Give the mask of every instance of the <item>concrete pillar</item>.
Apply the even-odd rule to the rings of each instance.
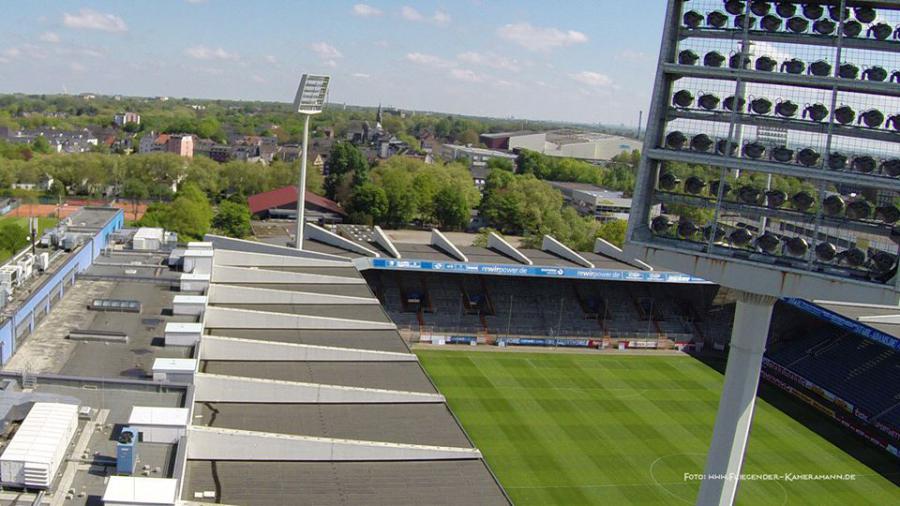
[[[739,292],[723,390],[721,396],[712,441],[704,472],[704,476],[696,504],[703,506],[731,506],[734,502],[751,425],[763,355],[775,299],[770,296]]]

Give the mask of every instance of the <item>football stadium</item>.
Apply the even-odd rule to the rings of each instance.
[[[653,99],[624,248],[598,238],[589,251],[576,251],[548,233],[522,241],[490,231],[472,235],[423,226],[416,230],[385,230],[376,225],[314,223],[304,218],[301,198],[295,223],[279,212],[250,241],[213,234],[186,243],[164,228],[126,226],[123,208],[90,205],[70,214],[0,268],[0,504],[65,505],[577,505],[879,505],[900,504],[900,278],[896,273],[900,240],[900,139],[882,112],[900,110],[899,7],[896,1],[766,1],[670,0],[667,9]],[[296,100],[311,96],[322,110],[330,77],[304,75]],[[282,212],[298,203],[295,192],[277,203]]]

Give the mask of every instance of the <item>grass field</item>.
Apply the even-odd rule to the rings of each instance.
[[[516,505],[583,504],[638,505],[694,504],[700,482],[684,480],[684,473],[702,473],[723,379],[717,370],[691,357],[501,352],[417,351],[420,360]],[[885,473],[900,471],[896,460],[856,439],[818,415],[777,392],[769,392],[773,401],[792,416],[762,400],[758,404],[743,473],[856,474],[855,481],[743,481],[736,502],[741,505],[877,505],[900,504],[900,488],[848,453],[858,454]],[[820,424],[816,432],[806,426]]]

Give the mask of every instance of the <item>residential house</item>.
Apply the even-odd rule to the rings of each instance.
[[[123,112],[125,113],[116,114],[114,117],[114,122],[118,127],[122,128],[131,123],[139,125],[141,121],[141,118],[139,114],[132,112]]]

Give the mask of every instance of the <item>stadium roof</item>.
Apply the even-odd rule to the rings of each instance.
[[[189,438],[182,497],[185,501],[214,490],[217,501],[228,504],[342,504],[357,502],[372,504],[509,504],[508,499],[412,353],[350,260],[257,243],[211,237],[216,247],[195,385],[193,426]],[[331,448],[324,454],[316,449],[323,444]]]
[[[900,307],[831,301],[818,301],[814,302],[820,306],[852,321],[858,322],[900,340]]]

